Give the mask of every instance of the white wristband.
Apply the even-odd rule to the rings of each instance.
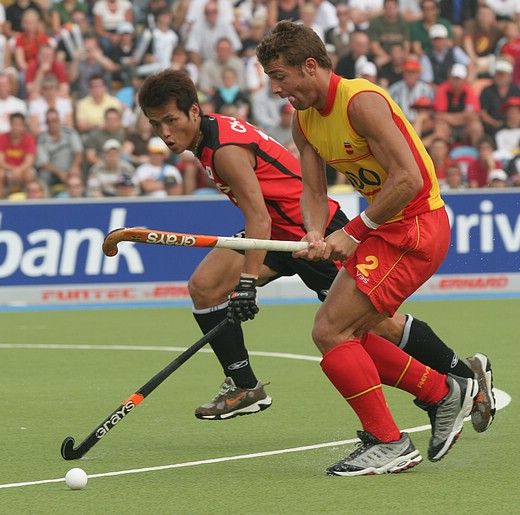
[[[373,230],[377,229],[380,225],[381,224],[377,224],[373,221],[367,216],[365,211],[360,212],[360,216],[365,225],[369,228]]]

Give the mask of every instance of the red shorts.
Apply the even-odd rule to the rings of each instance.
[[[450,243],[450,228],[446,210],[442,208],[405,220],[383,225],[369,235],[359,246],[355,254],[343,262],[343,266],[355,280],[358,288],[368,296],[379,313],[387,312],[392,316],[404,301],[434,274],[446,256]]]

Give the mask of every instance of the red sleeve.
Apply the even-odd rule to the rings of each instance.
[[[22,145],[24,149],[27,154],[33,154],[33,156],[36,152],[36,140],[31,134],[25,133]]]
[[[34,62],[33,62],[28,65],[28,66],[25,73],[25,84],[28,84],[34,81],[36,74],[38,66],[38,63]]]
[[[52,73],[57,77],[58,81],[60,84],[69,82],[68,81],[68,79],[66,71],[64,64],[58,61],[54,61],[52,69]]]
[[[444,83],[439,86],[435,94],[434,101],[434,110],[440,112],[447,112],[448,108],[448,100],[446,92],[447,92],[448,84]]]

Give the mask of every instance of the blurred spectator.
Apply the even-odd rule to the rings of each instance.
[[[171,2],[168,0],[144,0],[145,7],[144,20],[145,28],[152,29],[156,26],[156,22],[158,13],[165,11],[170,9]],[[176,2],[177,7],[182,3],[187,3],[184,1],[182,2]]]
[[[296,20],[297,23],[300,23],[311,28],[320,38],[324,43],[325,39],[325,32],[321,26],[317,23],[316,18],[316,9],[312,3],[305,3],[300,9],[300,20]]]
[[[454,43],[458,46],[462,45],[463,35],[467,26],[471,25],[475,17],[477,7],[481,0],[438,0],[439,10],[440,16],[450,21],[452,25]]]
[[[513,76],[513,82],[520,86],[520,21],[518,22],[507,22],[504,29],[504,37],[499,43],[499,52],[505,56],[510,56],[514,65]]]
[[[198,84],[199,70],[197,65],[191,61],[189,55],[184,46],[179,45],[173,50],[172,57],[170,67],[175,70],[183,70],[187,73],[194,84]]]
[[[227,21],[219,16],[219,5],[215,0],[209,0],[204,7],[204,17],[195,21],[191,29],[186,41],[185,47],[189,54],[192,61],[199,66],[207,59],[216,59],[216,44],[219,39],[224,38],[228,38],[231,42],[233,49],[238,52],[242,46],[240,39],[231,21]]]
[[[451,69],[448,80],[438,87],[435,94],[434,103],[436,113],[435,132],[446,137],[451,137],[453,142],[466,143],[476,146],[478,141],[483,136],[483,128],[480,118],[480,101],[467,80],[467,68],[461,64],[454,64]]]
[[[350,51],[339,59],[334,71],[339,75],[345,78],[352,79],[356,77],[356,65],[368,60],[373,61],[373,56],[370,52],[370,41],[367,34],[365,32],[357,31],[351,34],[350,43]]]
[[[29,120],[29,127],[33,135],[36,137],[41,133],[48,130],[46,116],[48,109],[52,108],[57,111],[62,124],[69,127],[73,127],[73,104],[70,97],[66,97],[58,96],[58,89],[59,85],[57,80],[53,75],[45,77],[42,81],[41,86],[42,95],[28,102]]]
[[[80,136],[74,128],[61,125],[60,117],[57,109],[51,108],[46,112],[46,123],[48,130],[40,135],[37,141],[36,164],[40,177],[45,183],[49,189],[51,196],[64,191],[66,187],[67,178],[71,175],[75,175],[81,178],[81,166],[83,155],[83,147]]]
[[[148,147],[149,140],[153,135],[151,126],[147,118],[144,113],[140,112],[135,123],[135,128],[126,135],[122,148],[124,158],[128,160],[132,165],[137,166],[141,164],[149,162]]]
[[[388,92],[393,99],[398,104],[409,121],[414,122],[417,116],[417,112],[412,106],[417,103],[418,99],[425,98],[430,101],[428,106],[422,100],[424,106],[433,108],[434,90],[430,85],[420,79],[422,69],[419,60],[415,59],[408,59],[401,67],[403,78],[389,87]]]
[[[22,31],[16,36],[14,52],[14,62],[16,67],[19,72],[19,86],[20,90],[18,94],[23,98],[25,95],[24,83],[25,85],[25,75],[28,68],[31,64],[37,60],[38,51],[40,46],[49,43],[49,39],[43,29],[43,24],[37,11],[30,8],[22,14]]]
[[[383,0],[349,0],[349,6],[351,10],[352,19],[358,29],[365,31],[367,30],[372,20],[383,14]]]
[[[273,28],[276,24],[278,22],[282,20],[291,20],[295,21],[301,19],[301,10],[306,0],[268,0],[268,27]]]
[[[505,113],[506,118],[503,126],[495,135],[495,140],[497,149],[494,155],[495,158],[507,162],[514,157],[515,153],[519,151],[520,133],[520,96],[514,96],[508,98],[501,108]]]
[[[172,28],[172,14],[170,10],[166,8],[158,11],[155,15],[153,28],[145,29],[141,34],[137,48],[136,57],[140,63],[144,59],[145,64],[141,65],[138,71],[139,75],[146,75],[159,72],[170,67],[174,50],[179,45],[180,39],[178,35]]]
[[[501,28],[504,29],[506,23],[513,22],[520,24],[520,3],[516,0],[486,0],[486,5],[490,7],[495,14]]]
[[[73,86],[75,97],[80,101],[92,93],[91,86],[92,88],[91,79],[98,76],[104,83],[106,88],[106,77],[109,73],[116,70],[116,66],[108,57],[104,55],[95,36],[86,35],[83,39],[83,47],[79,49],[70,64],[69,73],[69,78]]]
[[[99,39],[100,45],[106,55],[110,48],[117,43],[119,37],[117,34],[117,29],[124,21],[133,23],[133,11],[131,2],[127,0],[97,0],[94,4],[92,10],[94,30]]]
[[[399,10],[404,20],[410,24],[421,19],[422,17],[422,12],[420,2],[420,0],[399,0]]]
[[[0,135],[0,198],[3,198],[9,194],[23,190],[25,184],[36,177],[34,166],[36,149],[36,140],[28,131],[24,115],[18,113],[14,113],[9,116],[10,126],[10,132]]]
[[[6,36],[2,33],[0,27],[0,73],[6,75],[10,80],[12,84],[12,91],[17,93],[18,87],[18,73],[16,69],[13,65],[13,59],[11,51],[11,46],[10,42]]]
[[[441,191],[465,190],[467,188],[464,180],[464,176],[459,163],[452,161],[447,165],[445,173],[446,177],[444,182],[440,185]]]
[[[10,198],[18,200],[24,199],[27,200],[39,200],[49,198],[49,194],[48,189],[45,183],[41,180],[37,178],[34,178],[27,181],[19,195],[15,193],[10,195]]]
[[[409,107],[416,113],[415,118],[412,123],[412,125],[423,142],[427,149],[438,135],[435,132],[435,116],[433,102],[431,98],[424,96],[425,97],[420,97]]]
[[[174,25],[175,30],[179,32],[181,39],[185,40],[196,25],[205,18],[205,13],[209,0],[189,0],[187,1],[181,1],[181,7],[176,9],[174,5],[174,15],[176,19]],[[219,22],[226,26],[230,26],[234,27],[235,20],[234,9],[235,2],[231,0],[211,0],[217,4]]]
[[[189,195],[194,194],[198,191],[212,189],[216,192],[215,184],[208,176],[201,164],[199,160],[195,157],[191,151],[186,150],[179,155],[179,160],[177,164],[177,168],[182,174],[184,190],[184,194]]]
[[[267,131],[269,135],[281,144],[285,146],[293,141],[292,136],[292,121],[294,109],[290,103],[284,103],[280,109],[280,123]]]
[[[520,187],[520,152],[508,163],[507,169],[507,173],[510,179],[509,179],[512,186]],[[519,142],[519,148],[520,146],[520,140]]]
[[[141,164],[136,170],[136,178],[141,190],[143,196],[164,197],[168,195],[181,195],[183,192],[182,177],[179,171],[176,167],[165,162],[171,152],[160,137],[154,137],[150,139],[148,146],[149,162]],[[169,193],[166,192],[168,186]]]
[[[56,35],[59,34],[63,26],[70,23],[76,23],[73,19],[74,13],[79,12],[84,13],[85,17],[87,16],[88,12],[87,4],[81,0],[59,0],[51,3],[50,7],[51,23],[52,32]]]
[[[85,139],[85,158],[88,166],[92,166],[100,161],[102,155],[104,143],[108,140],[116,140],[122,145],[126,138],[125,130],[123,129],[121,112],[115,108],[107,108],[104,114],[104,122],[102,128],[95,128],[91,129]]]
[[[244,90],[245,86],[244,73],[244,65],[243,60],[236,55],[236,51],[233,49],[231,41],[227,38],[220,38],[216,44],[216,59],[208,59],[203,62],[200,68],[198,86],[198,90],[211,97],[215,94],[217,89],[223,86],[223,82],[222,78],[224,69],[229,68],[234,70],[240,90]]]
[[[321,28],[324,34],[326,34],[330,31],[339,26],[339,22],[336,7],[331,1],[327,0],[310,0],[315,9],[315,21]]]
[[[378,77],[378,72],[376,64],[370,61],[366,61],[360,65],[357,69],[357,77],[365,79],[377,85]]]
[[[115,196],[120,197],[134,197],[139,196],[139,192],[136,183],[135,177],[127,173],[123,173],[118,176],[115,180],[114,186],[114,190]]]
[[[411,52],[419,56],[426,52],[431,51],[432,47],[429,31],[433,25],[439,24],[445,26],[447,30],[447,38],[451,40],[453,36],[452,34],[450,21],[439,16],[439,12],[438,5],[436,0],[422,0],[421,4],[422,14],[422,19],[416,21],[410,25]]]
[[[434,138],[428,149],[431,158],[434,165],[435,171],[439,184],[444,184],[446,181],[446,170],[451,161],[449,155],[450,148],[447,142],[444,138]]]
[[[5,15],[6,19],[5,28],[5,34],[9,37],[15,37],[23,31],[23,17],[26,11],[32,10],[36,12],[39,19],[43,19],[43,13],[40,5],[32,0],[16,0],[6,7]]]
[[[409,24],[404,20],[399,12],[398,0],[384,0],[383,5],[383,14],[371,20],[367,33],[371,42],[371,51],[374,55],[376,64],[380,67],[384,64],[390,61],[390,51],[392,44],[399,43],[403,44],[404,53],[408,55],[410,48],[410,31]]]
[[[108,93],[107,87],[104,77],[100,75],[92,75],[89,80],[89,86],[90,94],[80,100],[76,104],[76,127],[80,133],[84,133],[96,128],[102,128],[105,122],[105,114],[107,109],[112,108],[122,112],[122,106],[119,100]]]
[[[493,140],[488,136],[484,136],[478,143],[477,147],[478,151],[478,159],[473,162],[469,165],[467,174],[468,184],[469,188],[476,188],[485,187],[488,183],[488,178],[490,171],[501,167],[500,162],[494,159],[493,156],[494,147]]]
[[[453,64],[462,64],[468,68],[472,66],[471,60],[463,50],[458,46],[454,46],[452,41],[448,37],[448,30],[445,25],[435,24],[429,29],[429,35],[432,47],[431,50],[421,55],[421,64],[423,69],[422,80],[437,85],[439,85],[447,80],[449,75],[450,70]]]
[[[475,22],[465,30],[463,41],[463,49],[476,65],[476,75],[479,77],[488,77],[493,74],[493,69],[492,64],[494,60],[489,58],[494,56],[497,44],[502,35],[502,31],[498,26],[495,14],[489,6],[485,5],[480,5],[477,10]]]
[[[117,195],[116,191],[115,184],[118,177],[122,174],[128,174],[135,182],[135,170],[133,166],[121,158],[121,153],[122,147],[118,140],[114,139],[109,139],[104,143],[102,151],[102,159],[90,168],[88,173],[86,193],[88,197],[109,197]]]
[[[236,115],[240,118],[246,119],[249,117],[250,105],[249,97],[245,91],[240,88],[234,68],[225,67],[222,72],[222,86],[217,88],[215,95],[212,98],[217,113],[225,113],[227,108],[233,105],[236,109]]]
[[[404,50],[402,43],[395,43],[390,46],[389,56],[391,60],[379,67],[379,83],[383,88],[388,89],[389,87],[403,78],[403,70],[402,68],[407,56]]]
[[[234,14],[235,12],[235,21],[234,25],[242,42],[251,37],[250,34],[253,23],[261,20],[264,27],[267,27],[267,22],[268,12],[266,0],[243,0],[235,3]]]
[[[49,44],[42,44],[39,48],[36,60],[28,64],[25,74],[25,87],[26,95],[29,101],[39,97],[42,93],[42,83],[45,78],[50,77],[55,78],[58,84],[58,95],[62,97],[68,97],[70,93],[69,83],[65,66],[62,62],[56,59],[55,48]]]
[[[57,194],[56,198],[72,199],[81,198],[85,197],[85,187],[80,176],[75,174],[71,175],[69,174],[66,179],[65,187],[64,191]]]
[[[78,59],[84,50],[84,38],[91,33],[91,28],[88,21],[87,14],[83,11],[77,8],[71,15],[70,22],[61,27],[60,31],[55,36],[57,41],[56,58],[65,64],[66,69],[70,79],[71,66],[73,61]]]
[[[4,134],[10,131],[10,116],[14,113],[19,113],[26,116],[27,111],[27,107],[25,102],[12,94],[12,82],[7,74],[3,72],[0,72],[0,134]]]
[[[508,186],[508,175],[504,170],[500,169],[494,169],[489,172],[487,186],[494,188],[504,188]]]
[[[350,10],[348,4],[344,3],[338,3],[336,7],[336,12],[339,22],[337,26],[326,33],[326,43],[331,44],[335,47],[338,58],[340,58],[347,54],[350,47],[350,39],[351,35],[356,29],[355,25],[351,18]]]
[[[256,57],[255,52],[256,48],[262,39],[267,29],[267,23],[266,18],[261,17],[251,19],[248,35],[242,40],[242,49],[241,56],[246,60],[251,57]]]
[[[507,100],[513,96],[520,97],[520,86],[515,85],[512,81],[513,75],[513,65],[506,59],[501,58],[496,60],[495,69],[495,73],[493,79],[493,83],[483,89],[480,95],[481,115],[485,133],[492,136],[502,127],[505,120],[505,114],[502,107]]]

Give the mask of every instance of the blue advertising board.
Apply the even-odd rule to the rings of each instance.
[[[110,230],[121,227],[138,227],[186,233],[229,236],[243,228],[244,222],[241,212],[224,197],[210,196],[161,199],[119,199],[6,202],[0,203],[0,305],[45,304],[122,300],[127,301],[172,301],[189,299],[186,284],[194,269],[208,251],[204,249],[145,245],[125,242],[120,244],[118,256],[110,258],[103,255],[101,248],[104,237]],[[451,250],[425,294],[465,290],[509,292],[520,293],[520,192],[513,190],[501,191],[480,190],[444,195],[452,227]],[[337,196],[349,217],[357,214],[363,205],[356,193]]]

